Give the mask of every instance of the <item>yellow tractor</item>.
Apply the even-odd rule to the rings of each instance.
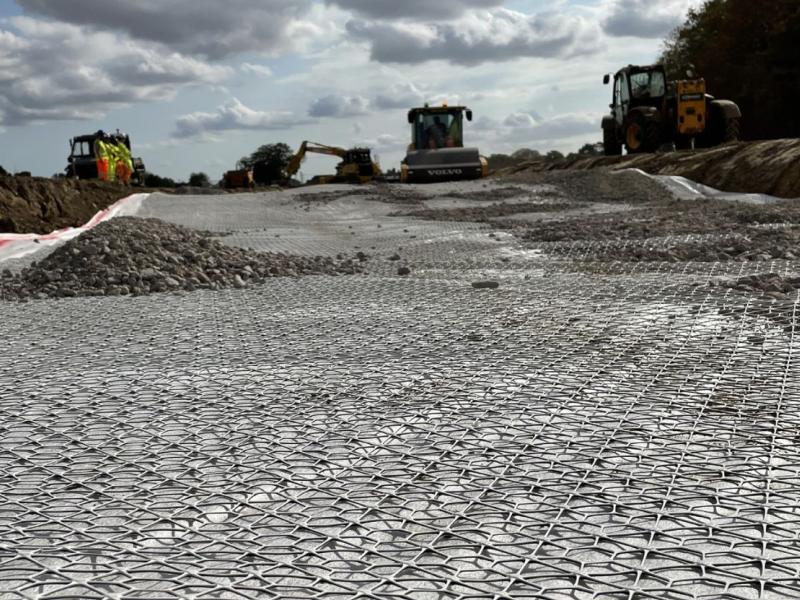
[[[405,158],[402,162],[400,180],[404,183],[424,183],[476,179],[489,176],[488,160],[481,156],[477,148],[465,148],[463,142],[464,117],[471,122],[473,114],[471,110],[464,106],[449,106],[445,104],[439,107],[432,107],[427,104],[423,107],[410,109],[407,120],[412,127],[412,140]]]
[[[286,179],[290,179],[296,175],[307,153],[311,152],[339,157],[342,161],[336,166],[336,175],[318,176],[312,179],[311,183],[317,184],[330,183],[369,183],[382,175],[380,166],[372,160],[370,148],[357,148],[347,149],[304,141],[297,153],[293,156],[288,165],[285,172]]]
[[[620,155],[624,146],[629,154],[654,152],[665,144],[673,144],[679,149],[699,147],[711,147],[739,139],[741,111],[734,102],[727,100],[718,100],[706,93],[706,81],[697,78],[668,82],[663,65],[641,66],[631,65],[620,70],[614,77],[613,101],[610,106],[611,113],[603,118],[602,125],[605,155]],[[611,75],[605,75],[604,84],[610,84]]]

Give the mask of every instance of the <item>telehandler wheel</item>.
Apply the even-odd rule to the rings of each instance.
[[[618,156],[622,154],[622,144],[617,140],[616,133],[613,128],[604,128],[603,143],[605,156]]]
[[[629,122],[625,131],[625,145],[629,154],[634,154],[648,152],[654,152],[658,146],[658,125],[648,120],[643,116],[639,114],[633,117]]]

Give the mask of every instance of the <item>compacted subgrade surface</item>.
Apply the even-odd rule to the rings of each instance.
[[[800,578],[800,449],[800,369],[796,362],[796,290],[780,300],[718,283],[769,272],[772,283],[789,281],[799,265],[792,259],[712,262],[596,261],[583,239],[542,242],[483,224],[397,217],[397,195],[384,204],[377,186],[372,194],[341,195],[315,203],[308,189],[282,194],[148,199],[139,215],[214,233],[224,245],[299,256],[370,254],[366,275],[271,279],[252,287],[130,297],[91,297],[0,304],[4,351],[0,365],[0,599],[134,598],[251,599],[274,598],[401,599],[773,599],[794,597]],[[460,206],[461,202],[499,203],[490,192],[516,184],[481,182],[401,189],[426,207]],[[581,204],[593,199],[553,182],[526,187],[526,203],[537,193]],[[626,205],[617,218],[653,198],[635,192],[624,201],[600,196],[598,203]],[[593,238],[591,249],[618,242]]]

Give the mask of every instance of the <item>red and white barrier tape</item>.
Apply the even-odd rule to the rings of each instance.
[[[120,200],[106,209],[100,211],[96,214],[84,225],[80,227],[63,229],[46,234],[6,234],[0,233],[0,263],[11,259],[20,258],[37,251],[46,246],[52,246],[74,238],[104,222],[114,217],[121,216],[130,216],[137,212],[142,202],[149,194],[135,194]]]

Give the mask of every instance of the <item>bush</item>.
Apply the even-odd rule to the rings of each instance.
[[[261,146],[249,156],[240,159],[239,164],[240,168],[245,169],[253,170],[256,183],[261,184],[270,184],[283,179],[285,170],[294,154],[290,147],[284,143],[275,143]]]
[[[204,173],[200,172],[198,173],[192,173],[189,178],[188,185],[192,187],[211,187],[210,177]]]

